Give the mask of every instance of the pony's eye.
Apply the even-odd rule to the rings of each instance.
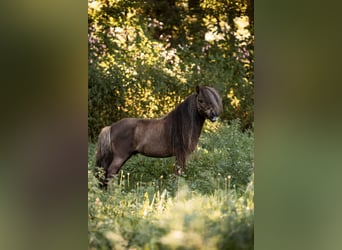
[[[197,100],[200,101],[198,102],[202,104],[204,101],[201,99]]]

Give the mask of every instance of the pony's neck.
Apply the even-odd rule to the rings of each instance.
[[[184,102],[184,104],[187,105],[189,118],[192,124],[191,125],[193,129],[192,133],[194,134],[192,135],[198,138],[199,137],[205,121],[205,117],[199,112],[197,107],[196,96],[194,95],[190,95]]]
[[[204,117],[200,115],[197,108],[196,97],[195,95],[191,95],[186,99],[173,111],[167,115],[166,119],[168,120],[166,123],[166,132],[169,139],[173,151],[176,157],[180,162],[184,162],[187,156],[196,148],[205,119]]]

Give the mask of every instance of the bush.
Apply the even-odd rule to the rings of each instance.
[[[211,123],[206,124],[200,139],[199,147],[190,159],[184,176],[178,177],[173,176],[173,159],[155,159],[142,156],[135,156],[126,163],[120,173],[112,181],[108,191],[99,190],[96,179],[93,174],[94,162],[94,156],[96,145],[90,143],[88,154],[89,158],[88,169],[88,231],[89,249],[253,249],[254,182],[253,173],[253,132],[242,133],[240,129],[240,123],[236,121],[230,125],[223,123]]]
[[[224,111],[221,117],[226,120],[240,119],[242,128],[251,128],[253,121],[254,59],[254,50],[253,21],[248,18],[250,5],[249,1],[215,1],[215,5],[209,1],[191,1],[191,6],[185,7],[182,1],[150,0],[148,6],[142,1],[110,1],[98,0],[89,2],[88,14],[89,82],[88,132],[90,141],[95,141],[102,128],[124,117],[146,117],[151,118],[160,116],[169,112],[192,92],[193,94],[196,85],[208,85],[217,88],[223,100]]]

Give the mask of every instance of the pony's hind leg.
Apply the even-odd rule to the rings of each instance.
[[[129,155],[125,157],[121,157],[115,156],[106,172],[106,184],[108,184],[109,180],[116,174],[118,173],[125,162],[129,159],[131,155]]]

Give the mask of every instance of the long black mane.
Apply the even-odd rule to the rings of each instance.
[[[192,94],[180,104],[171,112],[164,118],[167,119],[166,126],[166,130],[167,136],[170,140],[174,154],[179,161],[178,163],[185,162],[186,156],[190,154],[195,148],[197,144],[205,119],[198,111],[197,108],[196,94]]]

